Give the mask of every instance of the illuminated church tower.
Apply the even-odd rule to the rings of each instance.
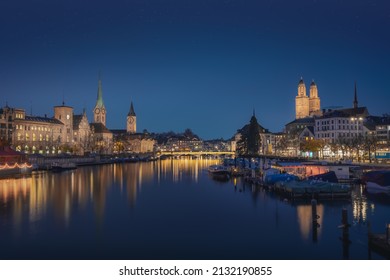
[[[136,115],[134,109],[132,101],[131,103],[129,112],[127,116],[127,133],[132,133],[130,134],[136,133]]]
[[[102,123],[105,127],[106,123],[106,111],[103,100],[102,95],[102,85],[100,75],[99,76],[98,84],[98,88],[97,99],[96,104],[93,111],[94,115],[94,123]]]
[[[320,110],[320,99],[318,95],[318,91],[317,86],[314,81],[312,81],[310,87],[309,107],[309,114],[312,115],[319,112]]]
[[[306,93],[306,87],[304,83],[303,79],[302,77],[298,85],[298,94],[295,101],[296,105],[296,119],[304,118],[309,116],[310,110],[309,98]]]

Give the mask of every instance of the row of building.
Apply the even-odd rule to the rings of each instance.
[[[137,152],[144,153],[153,151],[154,147],[154,140],[149,137],[145,134],[136,132],[136,116],[132,101],[127,118],[127,122],[126,129],[120,130],[109,130],[106,126],[107,112],[103,101],[102,84],[101,79],[99,78],[96,104],[93,110],[93,121],[89,122],[84,108],[83,114],[75,114],[73,107],[65,105],[64,101],[61,106],[54,106],[54,117],[27,115],[25,109],[12,108],[7,105],[0,109],[0,139],[3,144],[12,146],[15,150],[29,154],[36,153],[50,155],[65,153],[69,153],[83,155],[86,153],[110,154],[117,151]],[[120,140],[121,145],[115,144]]]
[[[270,154],[288,156],[308,156],[307,151],[301,150],[302,142],[315,139],[323,142],[322,152],[322,156],[338,158],[345,156],[343,151],[335,149],[338,144],[343,145],[354,144],[355,148],[359,145],[363,146],[369,142],[372,144],[372,152],[390,152],[390,116],[374,116],[370,115],[367,107],[361,107],[358,103],[357,89],[355,84],[353,102],[352,108],[333,108],[321,109],[317,86],[313,81],[310,86],[310,96],[307,96],[305,84],[302,77],[298,84],[298,91],[295,104],[295,119],[285,125],[284,132],[278,133],[271,133],[260,125],[259,126],[261,142],[259,152],[261,154]],[[234,138],[237,143],[241,137],[241,132],[243,128],[235,134]]]
[[[75,114],[73,108],[64,104],[54,107],[54,116],[50,117],[45,116],[41,117],[28,115],[24,109],[11,108],[7,106],[0,108],[0,140],[11,145],[15,150],[27,153],[37,153],[49,155],[64,153],[81,154],[90,153],[108,154],[115,153],[150,153],[156,151],[164,152],[171,151],[235,151],[243,133],[248,129],[248,124],[238,130],[232,139],[226,140],[204,141],[196,137],[184,137],[176,135],[165,137],[164,141],[159,141],[161,135],[146,133],[137,133],[137,118],[132,101],[126,119],[126,129],[111,130],[106,127],[107,111],[103,100],[102,83],[99,77],[96,103],[93,112],[93,121],[89,122],[85,110],[80,114]],[[358,103],[356,83],[352,108],[343,108],[321,109],[317,85],[312,81],[310,85],[310,95],[307,96],[305,84],[302,77],[298,84],[298,91],[295,104],[296,115],[294,120],[286,124],[284,132],[273,133],[259,124],[258,130],[260,134],[259,153],[265,155],[298,156],[305,155],[306,151],[301,151],[301,142],[313,139],[321,139],[326,146],[322,155],[340,157],[340,153],[331,148],[332,144],[370,137],[375,140],[377,150],[388,151],[390,140],[390,117],[371,116],[366,107],[360,107]]]

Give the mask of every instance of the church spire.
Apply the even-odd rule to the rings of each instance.
[[[99,108],[103,108],[105,107],[104,104],[102,96],[103,92],[102,94],[102,88],[101,75],[99,70],[98,88],[97,97],[96,106],[94,107]]]
[[[358,104],[357,93],[357,89],[356,82],[355,80],[354,95],[354,99],[353,103],[354,109],[358,108]]]
[[[94,113],[94,122],[97,123],[102,123],[105,127],[106,123],[106,115],[107,113],[104,104],[102,94],[103,96],[102,90],[102,86],[100,70],[99,72],[98,86],[97,99],[96,104],[93,111]]]
[[[133,102],[131,102],[130,109],[128,115],[129,116],[136,116],[133,105]]]

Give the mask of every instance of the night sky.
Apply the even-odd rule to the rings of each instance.
[[[128,0],[94,1],[70,0],[64,1],[42,0],[1,0],[0,8],[0,105],[21,108],[34,115],[53,115],[53,106],[61,104],[64,98],[65,104],[74,107],[76,115],[86,107],[90,122],[96,100],[99,69],[102,77],[103,97],[108,112],[107,127],[111,129],[125,129],[127,114],[132,100],[137,114],[137,129],[153,132],[173,131],[180,132],[189,127],[203,139],[229,138],[250,119],[254,108],[261,125],[273,132],[282,131],[285,124],[295,118],[295,98],[300,77],[304,78],[308,94],[311,79],[317,83],[322,107],[335,106],[352,107],[355,80],[357,82],[359,105],[368,107],[370,113],[377,116],[390,112],[390,2],[370,0],[299,0],[295,1],[269,0]]]

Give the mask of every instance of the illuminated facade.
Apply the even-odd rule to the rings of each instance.
[[[61,130],[60,137],[61,137],[60,141],[61,143],[65,143],[69,145],[72,143],[73,125],[73,108],[68,106],[67,105],[66,107],[64,103],[60,106],[55,106],[54,109],[54,118],[58,120],[63,123],[63,127]]]
[[[141,134],[137,133],[139,134],[132,134],[128,135],[127,140],[126,151],[132,153],[150,153],[154,151],[155,140],[150,137],[146,134]]]
[[[73,110],[71,107],[63,106],[55,106],[55,113],[56,117],[50,118],[46,116],[42,117],[36,116],[28,116],[24,109],[11,108],[7,106],[0,110],[0,114],[1,138],[7,143],[12,146],[18,151],[29,153],[54,154],[60,152],[62,147],[69,142],[69,143],[73,140],[66,136],[71,134],[68,134],[67,128],[70,128],[70,133],[72,132],[71,126],[66,126],[59,118],[61,115],[61,119],[66,119],[69,113],[69,120],[71,121],[73,114]],[[57,109],[60,107],[67,107],[64,111]]]
[[[309,115],[315,115],[319,113],[320,113],[321,108],[320,107],[320,99],[318,95],[318,90],[317,86],[314,81],[312,81],[310,87],[309,106]]]
[[[363,137],[368,134],[369,128],[365,125],[366,119],[369,115],[369,113],[366,107],[359,107],[358,104],[356,84],[355,82],[354,99],[353,104],[353,108],[330,110],[324,112],[322,117],[316,118],[314,130],[316,139],[323,139],[329,143],[335,143],[339,139],[351,139],[361,137]]]
[[[296,109],[296,119],[306,118],[310,116],[319,115],[321,114],[320,103],[320,99],[318,95],[318,89],[316,84],[312,81],[310,88],[310,95],[308,98],[306,91],[306,87],[302,77],[298,85],[298,93],[295,99]]]
[[[74,148],[73,150],[75,154],[82,155],[86,153],[84,152],[88,152],[91,151],[92,146],[91,139],[91,129],[85,110],[84,110],[83,114],[79,115],[74,115],[73,118],[73,138]]]

